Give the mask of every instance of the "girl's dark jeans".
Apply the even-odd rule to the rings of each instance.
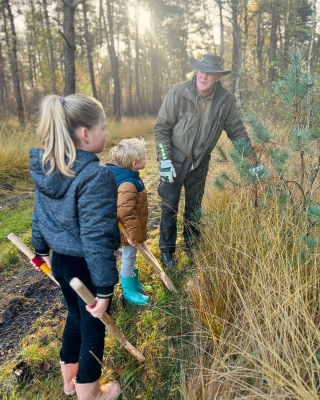
[[[79,362],[79,367],[76,378],[78,383],[92,383],[99,379],[101,374],[101,364],[96,360],[99,359],[102,363],[104,344],[105,330],[105,326],[98,318],[94,318],[85,308],[85,304],[82,300],[70,286],[69,283],[73,277],[79,278],[87,287],[96,298],[97,289],[93,284],[91,278],[85,259],[71,256],[63,255],[53,252],[52,261],[52,271],[53,275],[60,285],[68,310],[68,314],[62,340],[62,348],[60,353],[60,357],[66,364]],[[111,304],[111,298],[109,304],[107,311],[109,311]]]

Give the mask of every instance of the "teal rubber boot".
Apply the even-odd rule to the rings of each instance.
[[[121,281],[123,289],[123,295],[124,299],[130,303],[136,304],[139,305],[145,305],[149,303],[150,299],[148,296],[143,295],[137,291],[136,286],[135,288],[136,282],[136,276],[134,276],[130,278],[125,278],[121,277]]]
[[[135,273],[134,279],[135,277],[136,289],[140,292],[144,292],[146,289],[146,287],[142,284],[139,282],[139,272],[138,268],[135,268],[133,271],[134,275]]]

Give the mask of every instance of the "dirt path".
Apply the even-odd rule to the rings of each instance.
[[[59,320],[65,319],[66,310],[60,290],[46,275],[35,270],[30,265],[30,269],[25,270],[21,273],[16,274],[14,278],[6,283],[0,290],[0,364],[13,357],[20,340],[25,334],[29,332],[32,325],[41,315],[47,318],[52,318],[55,324],[59,324]]]
[[[17,194],[14,192],[7,194],[9,192],[5,193],[0,193],[0,212],[4,207],[15,208],[21,200],[22,201],[28,200],[34,198],[34,191],[35,193],[34,187],[30,187],[28,191],[23,193]]]

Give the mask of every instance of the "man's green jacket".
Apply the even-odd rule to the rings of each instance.
[[[154,129],[158,160],[171,159],[178,177],[185,159],[190,160],[190,168],[194,169],[198,167],[200,163],[209,162],[211,153],[215,146],[223,130],[225,130],[230,140],[235,141],[239,139],[244,138],[252,149],[249,156],[256,159],[256,154],[251,144],[249,137],[236,109],[235,100],[234,96],[218,82],[216,84],[215,94],[212,103],[206,128],[201,137],[201,111],[198,106],[197,100],[196,79],[196,74],[191,81],[187,81],[174,85],[167,93],[159,112],[157,120]],[[197,143],[197,149],[202,148],[202,151],[195,158],[194,149]]]

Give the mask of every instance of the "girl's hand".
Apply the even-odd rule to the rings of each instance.
[[[51,260],[49,256],[42,256],[44,257],[38,256],[43,262],[44,264],[45,262],[47,266],[51,269]],[[36,265],[33,261],[30,261],[33,266],[34,266],[36,270],[41,271],[41,268]]]
[[[131,240],[132,239],[127,238],[128,242],[130,245],[135,247],[137,244],[138,243]]]
[[[86,310],[91,313],[92,316],[96,318],[101,318],[107,309],[110,299],[105,299],[97,298],[98,297],[95,298],[96,302],[93,306],[87,305],[86,306]]]

